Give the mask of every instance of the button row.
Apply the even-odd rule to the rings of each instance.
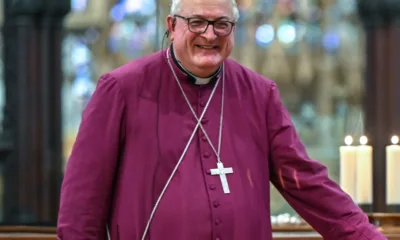
[[[220,202],[216,200],[216,201],[213,202],[213,206],[214,208],[218,208],[220,206]],[[210,152],[204,152],[203,155],[205,158],[209,158],[211,156]],[[223,222],[219,219],[215,219],[214,222],[215,225],[219,225]],[[210,184],[209,187],[210,190],[216,190],[216,185],[214,184]],[[204,135],[202,135],[201,138],[202,141],[205,142],[207,141],[207,137]],[[205,107],[206,106],[206,102],[203,101],[199,103],[201,107]],[[207,124],[208,122],[208,120],[204,118],[203,118],[201,122],[203,124]],[[211,174],[211,173],[210,169],[207,169],[206,172],[207,174]],[[217,237],[216,236],[215,240],[221,240],[221,238]]]
[[[218,208],[220,205],[219,200],[218,202],[217,200],[213,202],[213,204],[214,208]]]

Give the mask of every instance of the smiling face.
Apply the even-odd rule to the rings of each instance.
[[[185,69],[194,74],[200,77],[205,77],[209,76],[217,70],[220,65],[231,53],[234,43],[234,36],[235,26],[232,31],[228,36],[217,36],[214,32],[214,26],[216,31],[224,26],[209,25],[206,31],[201,34],[190,32],[188,22],[185,18],[198,18],[213,21],[217,20],[234,22],[233,7],[231,0],[182,0],[180,7],[180,11],[178,15],[183,17],[168,16],[167,20],[168,26],[176,55],[179,60]],[[191,30],[193,30],[196,23],[193,19]]]

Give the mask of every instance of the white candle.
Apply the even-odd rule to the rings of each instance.
[[[399,139],[397,136],[393,136],[391,140],[392,144],[386,147],[386,171],[387,175],[386,182],[387,190],[386,188],[387,202],[388,205],[393,205],[400,204],[400,152]]]
[[[360,143],[361,145],[357,147],[357,152],[356,175],[356,203],[361,204],[372,204],[372,192],[373,186],[372,188],[373,180],[372,178],[373,174],[372,168],[373,162],[372,163],[373,154],[373,150],[372,146],[367,145],[368,141],[367,137],[363,136],[360,139]]]
[[[340,149],[340,185],[343,190],[354,200],[355,198],[356,190],[355,185],[356,181],[355,176],[356,161],[357,155],[356,156],[357,150],[356,152],[357,148],[355,146],[351,146],[353,139],[350,135],[345,138],[345,142],[346,146],[341,146]]]

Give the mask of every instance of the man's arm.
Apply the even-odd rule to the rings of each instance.
[[[270,164],[271,168],[271,181],[294,209],[317,231],[327,240],[359,240],[363,239],[375,240],[386,239],[374,226],[370,224],[367,217],[345,192],[343,192],[337,184],[329,178],[326,167],[320,163],[309,158],[303,145],[300,141],[287,109],[282,104],[277,86],[273,83],[270,88],[267,112],[267,124],[271,155]]]
[[[83,114],[82,120],[76,141],[73,148],[70,158],[68,161],[61,191],[61,197],[57,233],[59,239],[66,240],[98,240],[105,239],[106,233],[106,224],[109,213],[113,190],[113,182],[119,155],[119,151],[123,137],[123,128],[125,103],[119,87],[119,82],[109,75],[104,75],[100,79],[97,87]]]

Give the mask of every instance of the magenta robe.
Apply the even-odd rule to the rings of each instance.
[[[211,176],[209,170],[216,167],[216,157],[203,134],[199,130],[175,176],[165,194],[154,216],[147,239],[158,240],[272,240],[270,216],[270,180],[275,185],[292,207],[326,239],[385,239],[368,221],[366,216],[338,186],[327,175],[327,169],[318,162],[309,158],[296,132],[288,112],[282,104],[276,84],[269,80],[231,60],[225,60],[225,106],[221,158],[225,166],[233,168],[234,173],[227,175],[231,193],[223,194],[219,176]],[[109,225],[111,240],[140,240],[154,204],[178,160],[195,126],[196,122],[181,93],[166,60],[166,50],[138,59],[102,76],[94,94],[84,113],[78,136],[68,163],[62,187],[58,227],[58,238],[65,240],[106,240],[106,225]],[[214,85],[196,86],[189,82],[185,74],[173,63],[175,69],[192,105],[199,117]],[[214,145],[217,146],[222,84],[220,84],[202,122]]]

